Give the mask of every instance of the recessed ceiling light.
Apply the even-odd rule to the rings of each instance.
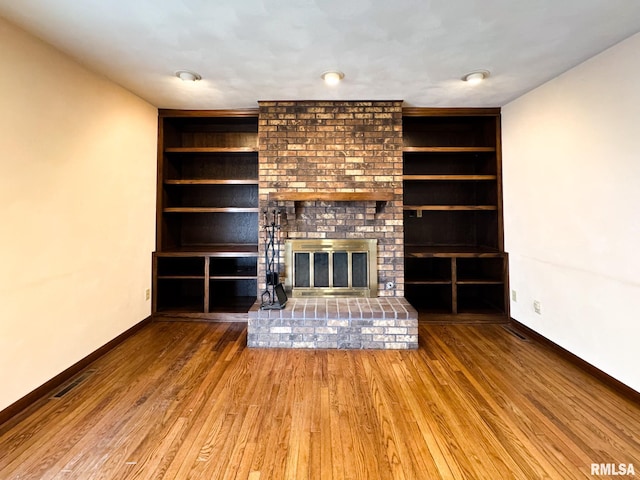
[[[469,73],[463,76],[462,80],[467,82],[472,85],[475,85],[480,83],[484,80],[490,76],[490,72],[486,70],[478,70]]]
[[[184,70],[179,70],[175,72],[175,75],[179,78],[184,81],[191,81],[195,82],[196,81],[201,80],[202,77],[197,73],[192,71]]]
[[[338,71],[327,71],[322,74],[321,77],[325,82],[328,85],[336,85],[343,79],[345,75],[342,72]]]

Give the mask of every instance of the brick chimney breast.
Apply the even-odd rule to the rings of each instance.
[[[378,274],[379,296],[404,296],[403,217],[402,101],[260,101],[259,106],[259,204],[261,211],[283,210],[283,235],[288,238],[365,238],[378,239]],[[269,201],[269,194],[273,192],[301,192],[334,193],[365,192],[390,194],[392,199],[384,202],[366,201]],[[265,266],[259,261],[259,279],[264,278]],[[264,258],[264,246],[260,244],[259,258]],[[265,286],[259,281],[259,294]]]

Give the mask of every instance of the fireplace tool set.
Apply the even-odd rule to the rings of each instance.
[[[286,306],[287,298],[283,285],[280,281],[279,274],[281,238],[282,233],[281,226],[281,211],[273,210],[270,222],[268,213],[265,209],[263,213],[263,230],[265,250],[265,264],[266,270],[265,279],[266,287],[261,296],[261,309],[267,310],[282,309]]]

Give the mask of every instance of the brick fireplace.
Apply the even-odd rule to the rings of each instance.
[[[417,314],[404,299],[403,214],[402,101],[261,101],[259,105],[259,206],[261,211],[282,210],[282,233],[286,239],[377,239],[378,298],[373,308],[380,318],[367,312],[362,313],[363,301],[357,302],[358,323],[365,328],[373,328],[376,320],[382,322],[363,339],[348,340],[360,334],[344,323],[346,310],[336,318],[328,318],[329,323],[339,321],[350,329],[348,335],[329,329],[341,338],[338,348],[363,348],[366,343],[378,348],[415,348],[417,344]],[[318,334],[311,329],[308,320],[317,320],[317,304],[314,300],[314,314],[297,320],[288,312],[265,312],[255,308],[250,312],[249,325],[262,318],[260,330],[266,337],[250,331],[249,343],[255,346],[310,346],[311,342],[301,342],[319,336],[324,340],[325,333]],[[276,317],[275,332],[264,329],[264,321]],[[260,261],[257,278],[265,278],[265,264]],[[322,311],[335,312],[335,307],[323,304]],[[392,320],[400,316],[403,326],[394,325]],[[259,258],[264,258],[264,245],[259,245]],[[406,322],[415,316],[415,329]],[[285,317],[295,322],[283,325],[282,321]],[[373,342],[372,332],[377,333],[378,342]],[[260,282],[258,295],[265,286]],[[296,327],[302,328],[299,333],[294,333]]]
[[[402,101],[332,102],[274,102],[259,102],[259,204],[261,211],[277,208],[283,209],[283,229],[287,238],[378,239],[378,280],[380,296],[404,296],[402,181]],[[384,201],[269,200],[274,193],[309,194],[298,198],[312,198],[314,193],[320,198],[341,193],[387,194],[392,200]],[[386,289],[390,281],[393,287]]]

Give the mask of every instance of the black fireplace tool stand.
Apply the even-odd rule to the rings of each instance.
[[[279,273],[281,238],[282,233],[281,228],[281,212],[273,210],[270,222],[267,210],[263,212],[263,229],[266,273],[265,274],[265,281],[266,287],[261,296],[261,309],[268,310],[276,310],[285,308],[287,297],[284,287],[279,278]]]

